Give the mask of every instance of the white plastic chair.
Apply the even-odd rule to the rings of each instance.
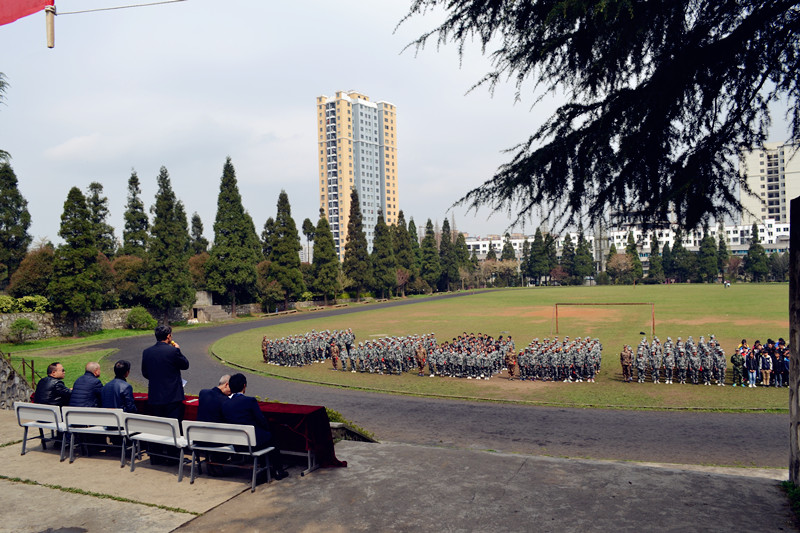
[[[112,408],[66,407],[61,410],[66,431],[70,433],[70,463],[74,462],[74,454],[75,434],[82,434],[108,436],[116,436],[121,438],[121,467],[125,467],[127,446],[127,441],[124,424],[124,413],[122,409]],[[87,442],[83,445],[99,446],[99,444]]]
[[[274,451],[274,447],[255,449],[256,440],[254,427],[250,425],[202,422],[184,420],[182,424],[185,437],[192,452],[190,483],[194,483],[195,475],[195,465],[200,472],[202,463],[215,464],[208,459],[201,461],[197,452],[234,454],[252,457],[252,465],[225,465],[240,468],[252,469],[251,492],[255,491],[257,475],[263,471],[267,471],[267,484],[271,481],[268,452]],[[265,457],[265,466],[259,467],[257,462],[260,457]]]
[[[42,449],[46,451],[46,443],[49,441],[60,441],[62,446],[60,460],[64,461],[65,443],[64,434],[65,428],[61,414],[61,407],[54,405],[40,404],[25,402],[15,402],[14,407],[18,423],[24,430],[21,455],[26,455],[26,445],[29,440],[41,439]],[[40,436],[28,437],[28,432],[29,428],[38,428]],[[45,437],[44,430],[50,430],[50,437]]]
[[[133,444],[131,459],[131,471],[135,470],[135,462],[137,458],[141,459],[141,443],[146,442],[179,449],[178,472],[178,482],[182,481],[184,461],[184,449],[187,445],[187,441],[181,434],[178,420],[174,418],[168,418],[128,413],[125,417],[124,423],[126,436]],[[174,457],[148,450],[148,455],[174,459]]]

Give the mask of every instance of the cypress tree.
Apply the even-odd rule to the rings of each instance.
[[[339,289],[338,276],[340,268],[339,260],[335,248],[335,242],[323,209],[320,209],[320,217],[315,229],[313,261],[313,269],[315,281],[313,289],[322,295],[327,306],[329,294],[335,296]]]
[[[98,250],[109,258],[113,258],[117,245],[113,227],[107,223],[109,213],[108,206],[108,198],[103,195],[103,185],[97,182],[91,182],[88,188],[87,201],[87,206],[89,210],[93,237]]]
[[[520,263],[520,272],[523,278],[523,285],[527,285],[526,281],[529,276],[530,264],[530,256],[531,244],[526,235],[523,242],[522,249],[522,255]]]
[[[405,282],[399,284],[398,288],[401,292],[401,296],[405,297],[405,289],[408,281],[414,277],[416,273],[416,266],[415,255],[412,246],[412,240],[407,228],[403,211],[399,210],[397,223],[392,227],[393,244],[394,252],[398,270],[404,271],[398,274],[400,282],[404,278]]]
[[[661,256],[659,255],[659,251],[656,233],[654,230],[651,235],[649,263],[648,278],[661,283],[664,279],[664,270]]]
[[[507,232],[504,237],[504,241],[501,253],[500,259],[503,261],[511,261],[516,260],[516,255],[515,251],[511,242],[510,236]]]
[[[751,230],[751,242],[745,259],[744,270],[750,275],[753,282],[758,282],[764,280],[769,270],[769,263],[764,249],[760,242],[757,224],[753,223]]]
[[[302,224],[302,231],[307,241],[307,248],[306,259],[309,260],[310,252],[311,250],[310,243],[314,241],[315,237],[315,233],[316,229],[315,226],[309,218],[305,218]]]
[[[297,228],[294,220],[291,215],[291,208],[287,193],[282,190],[279,196],[272,240],[272,248],[270,256],[270,279],[279,283],[284,292],[284,309],[288,309],[289,298],[299,298],[306,289],[300,267],[300,261],[299,252],[302,248]]]
[[[356,294],[356,299],[359,300],[363,291],[370,285],[372,276],[372,268],[368,250],[366,235],[363,228],[363,222],[358,193],[354,188],[351,192],[349,219],[347,229],[347,239],[343,263],[343,273],[352,281]]]
[[[66,242],[56,249],[53,264],[53,276],[48,286],[48,296],[53,311],[63,317],[72,319],[73,327],[73,337],[78,335],[78,319],[89,315],[92,311],[101,307],[103,300],[103,288],[100,282],[100,273],[98,263],[98,252],[94,244],[90,214],[85,197],[77,187],[72,187],[64,204],[59,234]]]
[[[542,277],[547,276],[549,272],[547,265],[547,258],[544,238],[540,228],[537,228],[534,237],[530,250],[527,273],[534,281],[535,285],[540,286]]]
[[[264,259],[268,260],[271,256],[273,247],[273,241],[275,230],[275,220],[269,216],[265,222],[261,237],[262,252]]]
[[[205,265],[206,285],[211,291],[229,296],[231,304],[231,316],[236,318],[237,295],[255,293],[256,271],[261,249],[252,219],[243,206],[231,158],[227,157],[223,168],[218,199],[217,211],[214,227],[214,242],[209,253],[209,258]]]
[[[123,244],[121,254],[135,256],[145,259],[148,241],[149,221],[144,209],[144,205],[140,197],[141,193],[140,184],[136,171],[132,171],[131,175],[128,181],[128,193],[127,204],[124,216],[125,224],[123,232]]]
[[[493,245],[491,241],[490,240],[488,251],[485,260],[488,261],[497,261],[497,257],[496,252]]]
[[[145,294],[150,306],[164,313],[163,322],[168,323],[168,313],[170,308],[189,306],[194,302],[195,293],[188,267],[188,260],[191,255],[190,240],[186,215],[182,202],[177,199],[172,188],[167,169],[162,166],[157,177],[158,189],[155,199],[155,203],[151,208],[153,219],[145,269]]]
[[[582,284],[585,278],[594,275],[594,266],[591,249],[589,244],[585,237],[582,224],[579,224],[579,229],[576,249],[574,259],[574,275],[577,279],[578,283]]]
[[[394,255],[390,228],[385,223],[382,212],[379,211],[374,235],[372,256],[373,280],[374,287],[381,292],[382,297],[386,297],[387,293],[391,294],[391,292],[397,285],[397,264]]]
[[[718,240],[719,240],[717,252],[717,266],[719,274],[724,277],[727,267],[730,255],[727,246],[724,227],[721,223],[718,228]]]
[[[420,241],[418,233],[413,217],[409,221],[408,229],[414,260],[414,277],[419,276],[421,265]]]
[[[556,240],[551,231],[544,237],[544,247],[546,260],[546,275],[549,283],[550,279],[550,273],[558,264]]]
[[[717,246],[707,227],[704,227],[704,235],[700,243],[699,250],[697,255],[698,273],[701,279],[707,282],[712,283],[716,280],[718,269],[716,250]]]
[[[198,213],[194,212],[191,219],[191,245],[194,255],[202,254],[208,251],[209,241],[203,236],[204,228],[201,218]],[[260,252],[260,244],[259,246],[259,254]]]
[[[439,249],[439,258],[441,273],[439,283],[440,290],[447,291],[451,290],[451,285],[458,282],[460,277],[459,272],[459,265],[454,242],[452,236],[450,222],[445,218],[442,225]]]
[[[441,269],[434,231],[432,221],[427,219],[425,235],[420,247],[421,265],[420,274],[422,279],[434,290],[441,275]]]
[[[575,275],[574,269],[575,255],[575,251],[574,244],[569,234],[563,240],[561,256],[559,264],[567,275],[571,276]]]
[[[643,269],[639,255],[638,248],[633,235],[632,231],[629,230],[626,248],[626,253],[631,261],[632,269],[632,274],[635,280],[641,279],[643,275]]]
[[[27,249],[33,239],[28,232],[31,220],[27,207],[27,201],[19,191],[17,178],[12,168],[6,161],[0,164],[0,263],[6,267],[2,270],[5,275],[0,280],[0,286],[4,286],[6,281],[17,269],[27,253]],[[4,81],[0,77],[0,82]]]
[[[667,241],[662,248],[661,259],[665,277],[674,277],[674,264],[672,251]]]

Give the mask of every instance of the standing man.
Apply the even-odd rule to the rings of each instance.
[[[69,402],[69,406],[78,407],[101,407],[103,385],[99,378],[101,372],[100,365],[96,362],[88,362],[85,367],[85,373],[81,376],[77,378],[73,386],[73,390]]]
[[[47,376],[39,381],[36,388],[34,398],[34,403],[63,406],[69,404],[71,394],[71,390],[64,385],[63,380],[65,376],[65,370],[61,363],[53,362],[47,368]]]
[[[130,362],[126,360],[120,360],[115,363],[114,368],[115,378],[108,382],[102,389],[102,407],[109,408],[120,408],[125,412],[132,413],[136,413],[137,409],[135,405],[132,386],[126,380],[130,372]]]
[[[517,368],[517,362],[518,364],[517,356],[513,349],[509,349],[505,356],[505,363],[509,374],[508,380],[514,380]]]
[[[623,350],[620,355],[620,360],[622,368],[623,378],[624,382],[630,382],[632,378],[632,373],[633,357],[632,350],[630,345],[625,345]]]
[[[156,344],[143,351],[142,366],[142,374],[148,381],[148,405],[152,415],[183,420],[184,408],[183,402],[184,398],[183,382],[180,371],[189,369],[189,360],[181,353],[179,345],[172,338],[172,330],[170,326],[160,325],[155,328]]]

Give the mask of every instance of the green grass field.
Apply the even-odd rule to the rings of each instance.
[[[263,364],[260,348],[263,335],[273,338],[315,330],[352,328],[358,341],[380,336],[435,332],[440,342],[464,332],[482,332],[495,336],[512,334],[519,350],[535,337],[544,338],[555,334],[553,304],[558,303],[620,303],[624,302],[655,303],[656,335],[664,342],[669,335],[673,338],[716,334],[728,356],[743,337],[752,344],[755,339],[789,337],[788,284],[737,284],[728,289],[715,285],[558,287],[492,291],[444,301],[425,301],[409,306],[373,310],[366,308],[360,313],[261,328],[223,338],[212,346],[212,351],[223,359],[272,375],[366,389],[429,396],[440,395],[570,406],[642,408],[695,408],[711,410],[740,410],[759,409],[782,411],[788,410],[788,389],[743,389],[730,386],[730,367],[727,387],[622,383],[618,355],[623,344],[636,345],[645,331],[650,339],[651,306],[559,306],[559,335],[598,337],[603,344],[603,365],[596,383],[552,383],[507,381],[505,375],[489,380],[467,380],[451,378],[420,378],[413,374],[390,376],[333,372],[328,365],[312,365],[302,368],[288,368]]]
[[[58,361],[64,366],[66,372],[64,382],[67,387],[71,388],[78,377],[84,374],[86,363],[93,361],[101,363],[101,380],[105,383],[113,378],[113,367],[114,361],[110,361],[108,356],[116,350],[110,349],[105,349],[69,354],[64,354],[56,356],[45,354],[37,354],[37,352],[13,354],[11,356],[12,365],[17,372],[23,373],[23,367],[22,363],[23,359],[29,364],[33,362],[34,369],[39,376],[45,376],[49,364]],[[31,383],[31,373],[29,365],[24,371],[25,378]]]

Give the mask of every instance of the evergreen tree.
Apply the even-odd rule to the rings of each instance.
[[[523,286],[528,284],[527,280],[529,276],[530,264],[531,243],[526,236],[523,242],[522,248],[520,264],[520,272],[523,279]]]
[[[516,253],[511,242],[510,236],[507,232],[504,236],[504,240],[500,258],[501,261],[511,261],[516,260]]]
[[[107,223],[109,214],[108,205],[108,198],[103,195],[103,185],[97,182],[91,182],[88,188],[87,205],[89,210],[93,237],[98,251],[111,258],[115,255],[117,244],[113,227]]]
[[[579,224],[579,228],[577,244],[574,259],[574,275],[579,283],[583,283],[586,277],[593,276],[594,272],[594,264],[592,254],[591,247],[584,234],[582,224]]]
[[[398,289],[401,291],[401,295],[405,298],[405,288],[409,280],[413,278],[417,275],[415,255],[412,246],[412,241],[407,228],[403,212],[401,209],[398,214],[398,218],[396,223],[393,227],[393,247],[398,270],[405,271],[398,273],[399,281],[405,278],[407,283],[399,283]]]
[[[551,271],[558,265],[558,263],[556,240],[552,232],[548,232],[544,239],[544,246],[546,261],[546,275],[549,283]]]
[[[788,252],[782,253],[775,252],[769,256],[769,270],[773,281],[782,282],[788,281],[788,276],[790,265],[789,255]]]
[[[314,232],[313,267],[315,281],[313,289],[322,295],[327,306],[329,294],[335,296],[339,290],[338,275],[340,268],[339,260],[335,248],[335,242],[323,209],[320,209],[320,217]]]
[[[169,308],[190,306],[194,302],[195,293],[188,267],[188,260],[191,256],[190,239],[186,214],[182,202],[177,199],[173,191],[167,169],[162,166],[157,177],[158,189],[155,199],[155,203],[151,208],[153,219],[145,267],[145,294],[150,307],[163,311],[163,322],[168,323]]]
[[[314,241],[316,228],[312,221],[309,218],[305,218],[302,224],[302,231],[307,241],[307,250],[306,257],[308,261],[310,254],[311,250],[310,243]]]
[[[606,257],[606,263],[610,262],[612,258],[614,258],[618,253],[618,251],[615,244],[612,241],[611,247],[610,245],[609,251]]]
[[[445,291],[451,290],[451,286],[459,282],[459,265],[454,242],[452,237],[450,224],[449,220],[445,218],[442,225],[439,252],[439,260],[441,272],[438,286],[440,290]]]
[[[5,98],[5,92],[7,87],[7,83],[5,75],[0,71],[0,104],[2,104]],[[11,156],[4,150],[0,149],[0,163],[6,162]]]
[[[64,204],[59,234],[66,242],[56,249],[53,265],[53,276],[48,286],[48,296],[53,311],[63,317],[72,319],[73,327],[73,336],[77,336],[79,318],[88,316],[92,311],[101,307],[103,300],[103,288],[100,282],[100,273],[97,261],[98,252],[94,245],[91,220],[85,197],[77,187],[72,187]]]
[[[769,269],[769,263],[764,249],[760,242],[757,224],[753,223],[751,230],[751,242],[744,263],[744,271],[749,274],[753,282],[764,281]]]
[[[517,209],[517,220],[523,220],[537,208],[574,222],[587,215],[597,221],[612,208],[640,222],[666,220],[672,211],[683,226],[692,229],[701,221],[741,210],[736,190],[741,178],[736,163],[741,147],[759,145],[767,139],[773,103],[788,100],[793,142],[800,142],[800,54],[798,50],[797,1],[555,1],[413,0],[406,20],[436,12],[441,24],[424,32],[415,45],[455,43],[462,52],[478,40],[481,51],[492,57],[492,70],[478,82],[494,88],[505,80],[516,80],[518,98],[528,89],[567,96],[539,129],[510,151],[510,161],[461,200],[472,207],[489,206],[499,211]]]
[[[124,307],[131,307],[148,304],[144,293],[144,285],[141,281],[145,275],[145,261],[140,257],[133,255],[122,255],[115,258],[112,263],[112,267],[114,282],[114,289],[119,299],[120,304]]]
[[[11,277],[7,290],[8,294],[16,298],[33,295],[46,295],[48,285],[52,278],[55,252],[54,247],[48,243],[30,251],[22,261],[17,269]]]
[[[270,279],[279,283],[284,292],[284,309],[288,309],[289,298],[299,298],[306,289],[300,267],[300,261],[299,252],[302,248],[296,225],[291,215],[291,208],[287,193],[282,190],[279,196],[272,240],[272,249],[270,257]]]
[[[683,235],[679,228],[675,235],[675,243],[672,252],[672,263],[674,276],[681,282],[685,282],[694,278],[697,271],[696,256],[684,247],[683,242]]]
[[[28,232],[31,223],[31,219],[27,207],[27,202],[19,191],[17,178],[11,166],[6,162],[0,162],[0,263],[6,267],[2,269],[5,276],[0,281],[0,286],[4,286],[7,279],[16,271],[26,254],[32,239]],[[0,95],[2,95],[2,87],[3,78],[0,76]]]
[[[638,248],[633,235],[632,231],[629,231],[626,247],[626,253],[630,259],[632,268],[631,272],[634,279],[635,280],[641,279],[643,275],[643,269],[639,255]]]
[[[713,283],[716,279],[718,274],[717,245],[706,226],[704,229],[704,235],[701,240],[697,257],[698,273],[701,279],[709,283]]]
[[[229,156],[223,168],[218,198],[217,212],[214,227],[214,242],[209,253],[209,258],[205,265],[206,285],[211,291],[228,296],[231,303],[231,316],[236,318],[237,295],[255,293],[256,267],[259,261],[261,248],[252,219],[243,207],[234,169]]]
[[[662,260],[662,264],[665,276],[670,278],[674,276],[674,269],[673,254],[668,242],[666,242],[662,248],[662,252],[661,256]]]
[[[655,231],[651,235],[650,251],[649,262],[648,279],[650,279],[654,282],[663,282],[665,277],[664,274],[664,270],[661,256],[659,255],[659,251],[657,237]]]
[[[561,255],[559,263],[565,273],[569,276],[575,276],[574,271],[575,251],[574,244],[570,235],[567,234],[563,241]]]
[[[421,263],[420,275],[423,280],[434,290],[441,275],[441,269],[433,225],[430,219],[428,219],[426,225],[425,235],[420,247]]]
[[[349,219],[347,229],[347,239],[343,263],[343,271],[346,277],[352,281],[356,294],[356,299],[359,300],[362,292],[371,284],[372,268],[368,250],[366,235],[363,228],[363,221],[358,194],[355,187],[351,192]]]
[[[373,286],[380,292],[382,297],[386,297],[396,287],[397,279],[397,264],[393,253],[391,230],[385,223],[382,212],[378,212],[378,220],[375,229],[373,244],[372,262],[373,272]]]
[[[419,276],[421,265],[421,258],[420,241],[417,229],[413,217],[409,221],[408,230],[411,243],[411,247],[413,254],[415,267],[414,268],[414,273],[413,277]]]
[[[123,244],[121,254],[135,256],[145,258],[148,242],[149,222],[148,217],[144,209],[144,205],[140,197],[141,193],[140,184],[136,171],[132,171],[131,175],[128,181],[128,193],[126,209],[124,214],[125,224],[123,232]]]
[[[191,218],[191,245],[194,255],[196,255],[208,252],[209,242],[203,235],[204,227],[201,219],[198,213],[194,212]],[[260,252],[260,244],[259,246],[259,254]]]
[[[265,222],[261,237],[262,253],[265,259],[268,261],[272,254],[274,234],[275,234],[275,220],[269,216]]]
[[[542,278],[547,276],[549,273],[547,253],[545,249],[545,243],[543,235],[540,228],[537,228],[535,233],[533,242],[530,249],[530,257],[528,263],[528,268],[527,272],[537,286],[541,284]]]
[[[718,241],[717,256],[717,266],[719,274],[724,278],[727,268],[728,262],[730,255],[727,246],[724,227],[721,223],[718,228]]]
[[[488,261],[497,261],[497,255],[492,242],[490,240],[488,251],[485,260]]]

